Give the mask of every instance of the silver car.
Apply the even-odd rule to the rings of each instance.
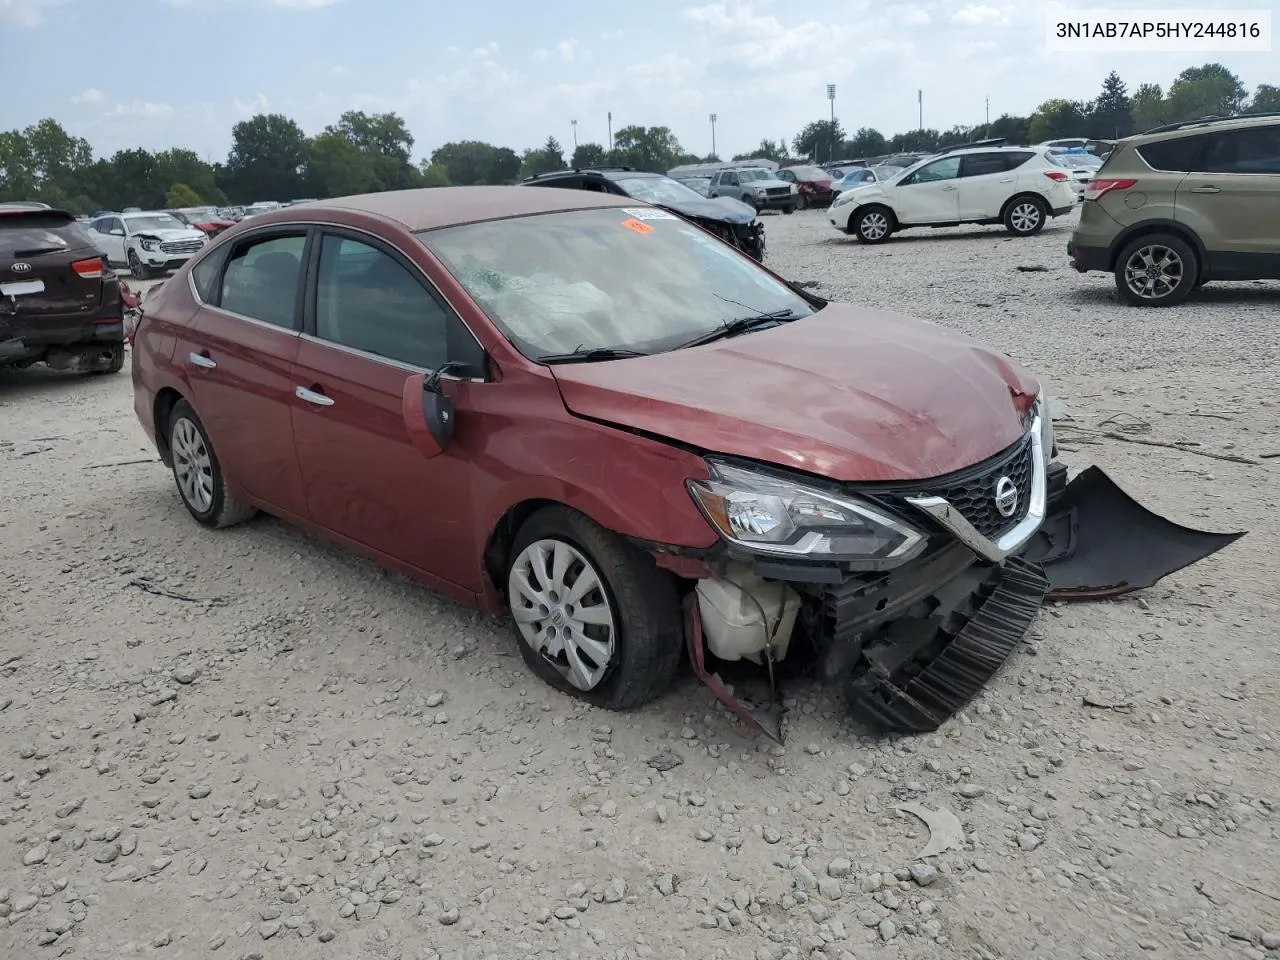
[[[780,209],[787,214],[793,213],[798,203],[798,190],[796,186],[781,180],[771,171],[761,168],[735,168],[718,171],[713,176],[707,193],[710,198],[725,196],[745,202],[759,211],[766,209]]]

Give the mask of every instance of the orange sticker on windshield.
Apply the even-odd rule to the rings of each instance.
[[[624,226],[639,234],[649,234],[653,232],[653,227],[637,219],[629,219],[622,222]]]

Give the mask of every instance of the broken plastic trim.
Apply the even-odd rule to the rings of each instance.
[[[775,691],[770,708],[762,711],[754,710],[733,696],[717,675],[709,673],[705,665],[705,646],[703,640],[701,619],[696,592],[692,592],[684,599],[684,619],[686,643],[695,674],[744,724],[757,729],[779,744],[783,742],[781,726],[781,707]]]
[[[1246,532],[1212,533],[1182,526],[1151,512],[1128,495],[1095,465],[1076,476],[1050,507],[1050,515],[1019,556],[1042,566],[1050,582],[1049,600],[1090,600],[1119,596],[1154,585],[1167,576],[1212,555],[1244,536]]]

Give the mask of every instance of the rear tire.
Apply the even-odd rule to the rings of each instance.
[[[796,204],[789,204],[783,208],[783,213],[786,215],[790,215],[794,213],[796,209]]]
[[[1131,305],[1145,307],[1167,307],[1182,303],[1199,284],[1200,266],[1194,249],[1185,241],[1175,235],[1165,234],[1152,234],[1137,238],[1123,249],[1117,258],[1114,273],[1117,289],[1123,299]]]
[[[174,477],[182,501],[195,520],[206,527],[223,528],[244,522],[257,514],[257,508],[240,501],[230,493],[223,470],[202,423],[186,400],[178,400],[167,418],[166,430]]]
[[[1002,219],[1006,230],[1015,236],[1026,237],[1039,233],[1047,223],[1049,211],[1046,202],[1038,197],[1026,196],[1019,196],[1010,201],[1005,210]]]
[[[540,509],[522,525],[514,540],[507,566],[508,597],[522,657],[531,670],[550,686],[605,709],[626,711],[660,696],[669,686],[683,650],[683,623],[674,578],[658,568],[651,557],[577,511],[560,505]]]

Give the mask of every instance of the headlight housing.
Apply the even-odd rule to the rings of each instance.
[[[142,249],[149,252],[155,252],[159,247],[159,241],[151,239],[144,239],[140,241]]]
[[[846,205],[853,200],[852,190],[845,190],[837,195],[832,205],[833,208]]]
[[[1029,413],[1029,422],[1034,420],[1036,416],[1040,416],[1041,430],[1041,442],[1046,461],[1052,459],[1057,455],[1053,423],[1050,407],[1051,403],[1050,397],[1042,385],[1038,396]]]
[[[924,534],[874,505],[799,482],[732,465],[713,458],[707,458],[711,479],[686,481],[690,493],[708,521],[731,547],[752,556],[837,561],[866,570],[890,569],[918,555],[927,544]]]

